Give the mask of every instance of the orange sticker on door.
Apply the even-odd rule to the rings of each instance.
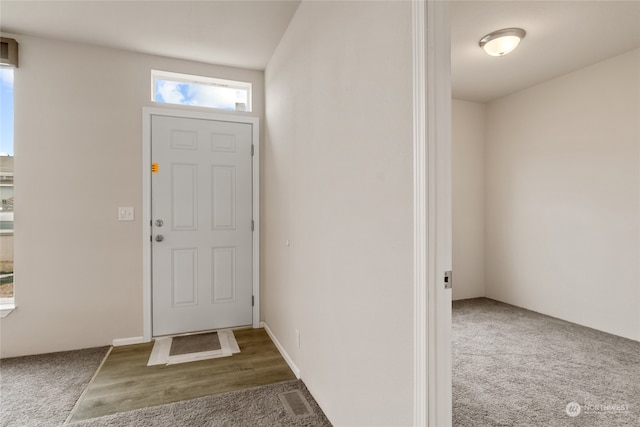
[[[158,163],[152,163],[151,168],[152,173],[158,173],[159,170]]]

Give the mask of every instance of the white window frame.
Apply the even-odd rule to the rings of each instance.
[[[170,81],[178,83],[185,83],[196,84],[242,90],[247,91],[247,104],[244,110],[234,110],[218,109],[211,107],[202,106],[199,108],[206,108],[217,111],[233,111],[252,112],[252,84],[249,82],[236,81],[210,77],[185,74],[158,70],[151,70],[151,102],[170,105],[182,105],[188,107],[190,105],[182,104],[176,104],[156,101],[156,80]]]

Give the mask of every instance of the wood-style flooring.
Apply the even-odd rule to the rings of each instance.
[[[114,347],[73,412],[70,421],[71,422],[152,406],[295,379],[295,376],[269,337],[263,329],[243,329],[233,331],[241,351],[233,356],[166,366],[146,366],[154,343]]]

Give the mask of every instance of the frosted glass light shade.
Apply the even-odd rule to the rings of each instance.
[[[485,36],[480,40],[479,44],[486,52],[488,54],[492,56],[502,56],[507,54],[514,50],[518,45],[520,41],[527,34],[524,30],[517,28],[507,28],[509,29],[504,29],[493,32]]]
[[[502,56],[509,53],[515,49],[520,42],[520,38],[513,36],[504,36],[492,40],[486,43],[483,47],[486,52],[487,53],[492,56]]]

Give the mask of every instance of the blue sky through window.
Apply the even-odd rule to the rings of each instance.
[[[13,156],[14,123],[13,79],[13,69],[0,67],[0,155],[8,155]]]
[[[220,86],[156,79],[155,82],[155,102],[177,104],[213,108],[233,111],[238,110],[244,111],[248,106],[248,90]],[[240,107],[236,104],[243,104],[245,107]]]

